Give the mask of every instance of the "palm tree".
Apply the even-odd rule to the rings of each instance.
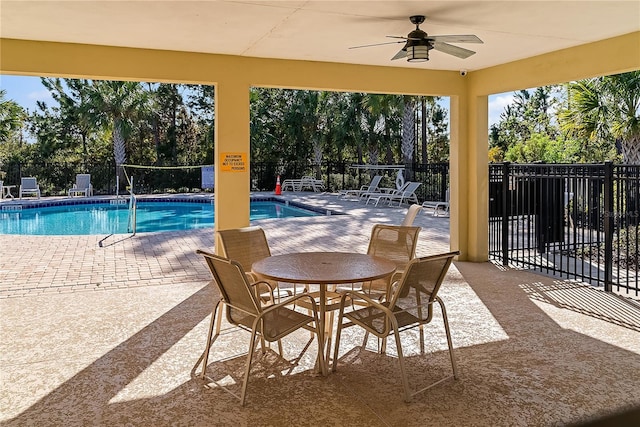
[[[148,103],[148,96],[142,85],[136,82],[110,81],[93,81],[91,95],[91,102],[95,109],[94,114],[102,124],[110,129],[112,133],[113,149],[117,175],[122,177],[122,165],[126,163],[126,140],[133,130],[136,119],[146,114]]]
[[[413,96],[403,96],[404,104],[402,126],[402,145],[401,143],[402,160],[405,164],[409,164],[413,161],[413,157],[415,141],[415,101]]]
[[[607,142],[611,144],[620,143],[623,162],[627,164],[640,164],[640,70],[627,73],[590,79],[570,83],[568,89],[568,108],[561,113],[562,129],[588,143],[596,143]]]

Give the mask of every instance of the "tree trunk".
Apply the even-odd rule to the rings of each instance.
[[[404,163],[411,163],[413,159],[414,140],[414,101],[408,96],[404,98],[404,104],[402,128],[402,143],[401,148],[403,160]]]
[[[640,165],[640,135],[635,135],[628,140],[622,140],[621,145],[623,160],[624,164]]]
[[[125,142],[122,132],[120,120],[116,119],[114,122],[113,134],[114,156],[117,171],[118,171],[117,175],[119,176],[122,183],[125,183],[124,179],[125,177],[122,165],[126,163],[126,159]]]
[[[427,165],[428,161],[427,140],[427,129],[426,106],[426,99],[422,96],[421,105],[421,135],[422,139],[421,143],[422,147],[422,163]]]
[[[404,104],[402,128],[402,142],[401,149],[404,165],[411,165],[413,160],[415,136],[415,132],[414,125],[415,121],[414,116],[414,100],[408,96],[404,96]],[[407,167],[405,170],[405,180],[413,180],[413,172]]]

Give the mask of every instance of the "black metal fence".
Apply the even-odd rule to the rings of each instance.
[[[377,169],[367,170],[365,165],[360,165],[344,162],[323,162],[320,166],[302,162],[275,163],[269,162],[251,162],[251,183],[253,191],[267,191],[275,189],[276,176],[280,175],[281,180],[288,179],[295,179],[305,176],[311,176],[324,181],[327,191],[334,192],[345,189],[356,189],[369,183],[374,175],[378,174],[383,176],[381,187],[396,188],[397,171],[392,169]],[[449,165],[445,163],[435,163],[433,164],[417,164],[405,165],[402,176],[407,180],[418,181],[423,184],[416,191],[419,200],[445,201],[447,191],[449,184]]]
[[[296,179],[305,176],[312,176],[323,181],[327,190],[335,192],[344,189],[356,189],[369,183],[374,175],[379,174],[384,176],[380,186],[395,188],[397,170],[368,170],[362,165],[358,166],[348,162],[324,162],[320,165],[313,165],[306,161],[293,161],[291,162],[250,162],[251,191],[271,191],[275,189],[276,179],[279,174],[282,180],[290,178]],[[41,165],[37,169],[17,163],[7,165],[3,168],[5,185],[19,185],[21,177],[36,176],[43,195],[64,195],[74,182],[76,173],[86,172],[91,174],[95,194],[116,194],[116,168],[113,162],[101,164],[95,163],[87,165],[86,170],[80,170],[77,165],[57,162]],[[127,167],[125,172],[135,178],[135,192],[146,194],[199,191],[201,184],[201,168],[160,169],[155,167],[146,169]],[[408,180],[420,181],[422,184],[416,192],[420,200],[445,201],[446,193],[449,183],[449,167],[447,163],[417,164],[406,165],[402,175]],[[120,194],[125,193],[125,181],[119,183]]]
[[[613,290],[638,296],[640,292],[639,270],[640,214],[640,165],[615,165],[611,163],[584,165],[512,164],[505,163],[489,165],[489,245],[490,257],[504,265],[535,270],[604,287],[608,292]]]

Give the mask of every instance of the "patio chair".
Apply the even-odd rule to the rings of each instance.
[[[414,258],[418,240],[418,236],[421,228],[413,226],[401,226],[381,224],[375,224],[372,230],[367,251],[367,254],[387,259],[393,261],[396,265],[396,271],[393,276],[387,279],[381,279],[362,284],[362,291],[366,292],[370,297],[387,298],[390,290],[390,284],[397,280],[402,274],[407,264]],[[353,301],[357,304],[359,301]]]
[[[411,398],[450,378],[458,378],[457,368],[453,352],[453,347],[448,320],[444,303],[437,295],[451,263],[458,252],[451,252],[442,254],[417,258],[411,261],[401,279],[394,284],[390,298],[382,303],[363,293],[355,291],[346,291],[341,299],[333,361],[332,372],[337,370],[340,339],[343,328],[358,326],[366,331],[363,349],[370,333],[384,340],[390,335],[394,335],[401,377],[404,391],[404,401],[409,402]],[[419,327],[421,352],[424,352],[424,337],[423,326],[431,322],[433,318],[433,305],[437,302],[440,306],[445,329],[453,375],[440,379],[425,387],[412,391],[409,385],[401,341],[400,332]],[[349,297],[366,300],[369,305],[361,309],[345,312]]]
[[[392,206],[393,201],[398,201],[398,207],[404,202],[409,203],[419,203],[415,190],[422,184],[419,182],[406,181],[402,188],[389,193],[375,194],[369,195],[366,204],[367,204],[372,200],[376,200],[376,207],[382,199],[388,200],[389,205]]]
[[[69,197],[73,197],[75,195],[83,194],[85,197],[93,195],[93,188],[91,182],[91,174],[76,174],[76,182],[71,189],[68,190]]]
[[[381,175],[375,175],[372,179],[369,185],[365,185],[361,186],[359,190],[341,190],[338,195],[340,197],[345,198],[349,196],[353,196],[358,197],[365,193],[377,193],[381,192],[379,185],[381,181],[382,177]]]
[[[237,262],[242,266],[250,282],[256,282],[262,279],[255,276],[251,271],[253,263],[267,257],[271,256],[270,248],[263,229],[257,226],[223,230],[217,231],[221,245],[219,249],[219,255]],[[276,282],[270,281],[264,281],[270,285],[271,291],[268,293],[262,293],[261,298],[265,303],[274,297],[277,300],[294,294],[289,290],[281,290]]]
[[[302,328],[311,331],[319,342],[318,317],[317,308],[312,298],[306,294],[300,294],[282,302],[264,307],[260,303],[253,288],[260,286],[265,282],[249,283],[241,265],[237,262],[200,250],[196,252],[203,255],[213,276],[213,282],[219,291],[220,297],[214,305],[205,349],[192,370],[192,375],[196,375],[197,368],[202,364],[201,378],[213,383],[240,400],[242,407],[244,405],[251,367],[251,363],[256,344],[256,338],[260,338],[262,343],[278,341],[279,356],[284,360],[281,339],[293,332]],[[211,348],[220,334],[220,321],[215,318],[221,318],[223,311],[229,324],[244,330],[251,331],[251,335],[240,395],[235,393],[215,379],[206,375],[208,359]],[[308,300],[313,314],[309,315],[287,308],[299,300]],[[297,358],[289,362],[292,370],[298,363],[313,340],[313,335]],[[318,341],[318,361],[324,375],[326,375],[322,347]],[[266,353],[265,345],[262,345],[262,354]]]
[[[22,199],[22,196],[26,194],[36,195],[39,200],[41,194],[39,186],[35,177],[21,177],[21,183],[19,193],[19,198]]]
[[[407,212],[401,224],[401,226],[411,226],[416,218],[417,214],[422,208],[420,205],[414,204],[409,207]]]

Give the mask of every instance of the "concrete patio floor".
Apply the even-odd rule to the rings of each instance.
[[[376,354],[373,340],[362,350],[362,334],[351,327],[344,332],[337,372],[324,378],[314,374],[314,345],[291,374],[273,352],[254,362],[245,408],[223,390],[208,388],[190,373],[203,348],[215,291],[209,284],[210,273],[195,249],[212,249],[214,238],[212,229],[124,236],[0,236],[0,423],[7,426],[29,425],[254,426],[549,426],[578,424],[628,410],[627,415],[594,425],[638,425],[640,406],[640,304],[636,301],[571,282],[520,271],[505,271],[489,263],[455,262],[440,293],[447,308],[461,378],[442,383],[406,404],[403,400],[393,342],[386,356]],[[286,198],[342,211],[349,215],[255,221],[264,228],[274,255],[294,251],[332,250],[365,252],[373,223],[400,223],[407,208],[372,207],[329,194],[285,192]],[[427,383],[451,372],[441,318],[437,318],[427,327],[426,354],[421,355],[413,334],[406,334],[407,359],[413,385]],[[230,329],[210,358],[209,368],[216,376],[229,371],[236,380],[242,372],[249,334]],[[422,226],[417,256],[448,251],[448,218],[419,214],[414,224]],[[309,336],[303,332],[286,339],[285,354],[293,358]]]

